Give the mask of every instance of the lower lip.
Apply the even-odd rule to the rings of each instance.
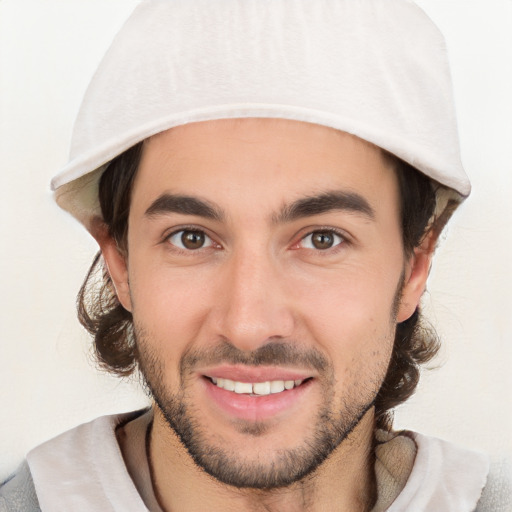
[[[305,394],[309,389],[313,383],[312,379],[308,380],[295,388],[278,393],[261,396],[252,396],[245,394],[238,394],[234,392],[226,390],[215,385],[209,379],[204,378],[205,387],[208,397],[226,413],[231,417],[243,420],[254,421],[254,422],[266,420],[286,412],[291,412],[298,403],[305,398]]]

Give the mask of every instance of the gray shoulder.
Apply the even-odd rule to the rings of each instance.
[[[486,485],[483,491],[475,512],[512,512],[512,454],[509,454],[508,456],[492,461]]]
[[[32,477],[27,463],[23,462],[16,472],[4,482],[0,484],[0,512],[41,512],[37,498]]]

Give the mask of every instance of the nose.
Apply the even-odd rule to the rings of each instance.
[[[287,290],[286,274],[280,264],[263,250],[254,248],[232,255],[224,265],[223,271],[219,275],[219,292],[218,301],[213,313],[216,334],[241,350],[252,351],[274,340],[291,336],[295,324],[292,303],[292,296]]]

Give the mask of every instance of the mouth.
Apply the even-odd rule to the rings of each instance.
[[[314,384],[316,380],[313,376],[299,372],[276,368],[257,368],[225,367],[203,372],[201,375],[207,400],[207,407],[216,415],[220,414],[228,419],[243,420],[251,422],[257,422],[290,415],[304,407],[305,402],[311,395],[311,389],[315,388]]]

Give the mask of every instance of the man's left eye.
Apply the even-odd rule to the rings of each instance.
[[[344,242],[343,237],[333,231],[325,230],[315,231],[307,235],[301,240],[300,245],[304,248],[309,249],[322,250],[326,250],[334,247]]]

